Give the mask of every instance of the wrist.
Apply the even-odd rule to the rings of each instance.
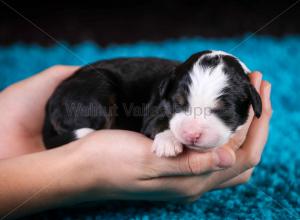
[[[62,182],[65,193],[69,201],[66,203],[73,205],[80,203],[91,201],[90,192],[92,188],[93,178],[93,173],[90,162],[86,153],[80,141],[76,141],[61,147],[65,150],[67,155],[65,155],[66,164],[65,171],[65,175],[63,175]]]
[[[87,195],[88,190],[87,178],[83,175],[86,171],[86,164],[85,160],[81,154],[80,147],[76,142],[74,142],[64,146],[51,150],[53,155],[53,165],[49,164],[48,167],[50,167],[49,173],[53,175],[53,190],[54,190],[51,194],[55,196],[54,200],[58,201],[58,199],[62,202],[59,206],[79,204],[88,200]]]
[[[68,144],[74,146],[64,146],[67,147],[72,147],[74,151],[70,159],[70,164],[75,164],[71,169],[68,181],[72,183],[73,188],[72,191],[74,192],[72,197],[80,203],[83,202],[89,202],[97,200],[111,199],[111,184],[109,181],[109,171],[105,168],[104,163],[105,163],[104,159],[103,154],[98,154],[99,150],[93,150],[93,145],[95,144],[90,143],[86,140],[81,140]]]
[[[23,205],[17,210],[9,215],[13,216],[20,216],[38,211],[59,207],[73,205],[91,200],[89,192],[90,188],[87,180],[83,174],[86,170],[85,163],[78,149],[76,142],[51,150],[30,154],[20,156],[3,160],[0,160],[0,173],[6,177],[1,182],[0,186],[7,190],[1,191],[0,202],[0,215],[8,213],[21,203]]]

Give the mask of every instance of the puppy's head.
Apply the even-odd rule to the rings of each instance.
[[[250,71],[242,62],[235,57],[222,51],[204,51],[193,55],[186,61],[176,68],[171,77],[162,83],[160,89],[160,96],[168,103],[166,107],[170,117],[169,125],[170,129],[174,135],[180,142],[189,147],[196,149],[203,150],[219,146],[225,143],[236,130],[246,122],[250,105],[252,105],[256,118],[260,116],[262,106],[260,96],[251,84],[247,75]]]

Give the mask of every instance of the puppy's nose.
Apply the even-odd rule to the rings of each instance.
[[[202,134],[200,131],[185,131],[183,135],[185,136],[183,137],[187,140],[186,141],[192,144],[196,144],[199,140]]]

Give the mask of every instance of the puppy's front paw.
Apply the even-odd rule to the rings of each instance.
[[[182,152],[183,148],[182,144],[176,139],[170,130],[166,130],[166,131],[159,133],[156,135],[152,146],[152,150],[157,156],[162,157],[172,157],[177,155]]]

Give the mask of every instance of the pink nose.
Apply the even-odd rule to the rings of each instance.
[[[187,142],[192,143],[190,144],[194,144],[198,142],[202,134],[201,132],[197,131],[185,131],[184,130],[183,135]]]

